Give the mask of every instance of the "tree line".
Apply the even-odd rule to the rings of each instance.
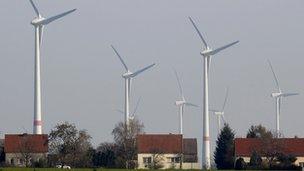
[[[26,162],[28,167],[54,167],[57,165],[67,165],[76,168],[125,168],[132,169],[137,167],[137,145],[136,138],[137,134],[144,133],[144,125],[138,119],[134,118],[128,127],[122,122],[117,123],[112,131],[113,138],[114,142],[106,142],[100,143],[95,149],[91,142],[92,138],[86,130],[81,129],[79,130],[74,124],[67,122],[57,124],[50,132],[48,141],[49,147],[48,158],[33,162]],[[253,151],[250,157],[250,162],[246,163],[242,157],[236,158],[234,153],[235,149],[234,144],[235,136],[235,132],[226,122],[217,138],[214,154],[215,167],[218,169],[257,170],[264,170],[268,169],[277,170],[290,170],[299,169],[301,168],[295,165],[296,157],[292,155],[286,155],[283,151],[284,144],[280,143],[276,141],[275,134],[261,125],[252,125],[247,132],[246,138],[258,138],[261,142],[262,150]],[[5,166],[5,158],[3,142],[0,145],[0,166]],[[20,151],[25,161],[31,161],[31,155],[30,150]],[[158,167],[153,167],[154,169],[158,169]]]

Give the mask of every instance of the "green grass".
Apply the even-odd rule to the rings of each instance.
[[[69,169],[65,169],[49,168],[0,168],[0,171],[62,171],[67,170]],[[68,171],[70,171],[128,171],[128,169],[105,169],[97,168],[99,169],[88,168],[85,168],[81,169],[72,169]],[[187,171],[201,171],[199,170],[184,170]],[[177,169],[171,170],[174,171],[180,171]],[[148,171],[146,170],[135,170],[138,171]],[[224,170],[227,171],[234,171],[232,170]],[[166,170],[164,171],[170,171],[170,169]],[[212,170],[215,171],[221,171],[219,170]]]
[[[0,171],[35,171],[33,170],[38,171],[61,171],[66,170],[68,171],[67,169],[48,168],[0,168]],[[81,169],[74,169],[68,170],[71,171],[128,171],[128,169],[103,169],[99,168],[95,169],[91,168],[85,168]],[[146,170],[135,170],[138,171],[148,171]],[[197,170],[186,170],[189,171],[199,171]],[[176,171],[178,171],[178,169],[173,170]],[[167,170],[165,171],[169,171],[171,170]]]

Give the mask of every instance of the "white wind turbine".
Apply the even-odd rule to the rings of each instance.
[[[198,106],[192,103],[190,103],[186,101],[183,93],[181,84],[177,73],[175,69],[174,71],[177,81],[180,93],[181,99],[182,100],[175,101],[175,105],[178,107],[179,119],[179,134],[183,134],[183,119],[184,107],[187,106],[198,107]]]
[[[141,100],[141,98],[139,98],[137,102],[133,112],[130,116],[129,118],[130,120],[134,120],[135,119],[139,104]],[[125,114],[123,111],[118,109],[117,111],[120,113]]]
[[[227,102],[228,96],[228,87],[226,90],[226,94],[223,105],[221,109],[222,110],[217,110],[213,109],[209,110],[212,112],[215,112],[213,113],[217,116],[218,128],[218,135],[220,134],[221,128],[221,120],[225,123],[226,123],[224,115],[224,110]]]
[[[271,63],[269,59],[268,61],[269,65],[274,77],[275,83],[277,87],[277,92],[271,93],[271,97],[275,98],[276,104],[276,137],[279,138],[280,132],[280,110],[283,97],[294,96],[294,95],[298,95],[298,93],[283,93],[279,85],[279,84],[278,80]]]
[[[122,76],[125,80],[125,107],[124,111],[125,115],[125,123],[127,126],[128,128],[129,124],[130,116],[129,110],[130,100],[131,82],[133,78],[137,76],[137,75],[154,66],[156,64],[154,63],[148,66],[136,71],[137,72],[131,72],[128,68],[127,66],[118,52],[114,47],[112,44],[111,46],[115,53],[118,57],[124,67],[126,71]]]
[[[199,36],[203,43],[203,47],[201,52],[199,53],[203,56],[204,60],[204,71],[203,69],[204,77],[204,90],[203,97],[204,101],[203,108],[203,147],[202,166],[206,168],[206,169],[210,169],[211,167],[211,158],[210,147],[209,126],[209,110],[208,85],[208,81],[210,64],[212,56],[225,49],[239,42],[240,41],[236,41],[226,45],[213,50],[213,49],[210,48],[195,24],[191,17],[189,17],[189,19],[194,27]]]
[[[42,40],[44,26],[66,15],[75,11],[76,9],[71,10],[49,18],[43,18],[37,7],[35,5],[32,0],[30,0],[30,2],[36,14],[36,18],[31,21],[31,23],[35,28],[35,59],[34,86],[34,123],[33,134],[42,134],[42,129],[41,98],[41,78],[40,69],[41,71],[40,64],[40,51]]]

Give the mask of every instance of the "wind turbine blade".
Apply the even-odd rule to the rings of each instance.
[[[220,112],[217,110],[213,109],[209,109],[210,112]]]
[[[39,15],[40,17],[40,14],[37,7],[35,5],[33,1],[31,0],[30,1],[30,2],[34,10],[38,17]]]
[[[148,69],[154,66],[156,64],[154,63],[150,65],[139,70],[135,72],[130,75],[132,77],[134,77]]]
[[[115,53],[119,58],[121,62],[126,70],[127,71],[128,71],[128,67],[127,66],[118,52],[114,47],[112,44],[111,46]]]
[[[181,97],[184,99],[182,88],[178,75],[176,70],[174,68],[174,72],[177,80],[180,93]]]
[[[299,95],[299,93],[285,93],[281,95],[284,97],[292,96],[296,95]]]
[[[226,122],[224,116],[225,115],[221,115],[221,119],[222,119],[225,124]]]
[[[191,103],[186,102],[185,104],[186,106],[199,107],[198,105]]]
[[[116,111],[123,114],[125,113],[121,110],[117,109]]]
[[[231,43],[216,49],[211,51],[210,54],[211,55],[213,55],[231,46],[233,46],[233,45],[238,43],[240,41],[236,41]]]
[[[75,9],[71,9],[73,10],[70,10],[66,12],[60,14],[46,19],[41,22],[41,24],[46,25],[54,21],[67,15],[77,10]]]
[[[226,91],[226,93],[224,101],[223,106],[221,111],[223,112],[225,108],[227,102],[229,89],[227,86]]]
[[[281,91],[278,80],[273,68],[271,63],[270,60],[267,60],[268,62],[274,77],[275,82],[277,87],[279,91],[280,93]]]
[[[207,43],[203,37],[201,33],[197,27],[195,23],[190,16],[188,17],[195,29],[202,41],[206,49],[208,47]]]
[[[43,33],[44,26],[42,25],[43,26],[39,26],[39,45],[41,46],[42,43]]]
[[[141,97],[140,97],[137,102],[133,113],[133,115],[134,117],[136,113],[140,102],[141,101]]]

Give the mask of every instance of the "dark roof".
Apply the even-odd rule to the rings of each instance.
[[[238,156],[243,156],[243,157],[247,156],[247,157],[251,156],[252,152],[255,151],[260,151],[264,149],[265,147],[262,142],[261,139],[255,138],[236,138],[235,141],[235,155]],[[278,139],[273,139],[272,142],[276,144],[280,144],[282,152],[286,154],[291,154],[297,156],[304,156],[304,138],[280,138]]]
[[[177,154],[182,152],[182,135],[178,134],[139,134],[137,137],[137,143],[138,153],[162,153]]]
[[[4,145],[4,149],[5,153],[26,153],[24,152],[31,153],[47,153],[48,151],[48,135],[46,134],[39,135],[27,134],[6,134],[5,137]]]
[[[183,140],[183,154],[188,155],[197,155],[197,140],[194,138],[186,138],[184,139]]]

